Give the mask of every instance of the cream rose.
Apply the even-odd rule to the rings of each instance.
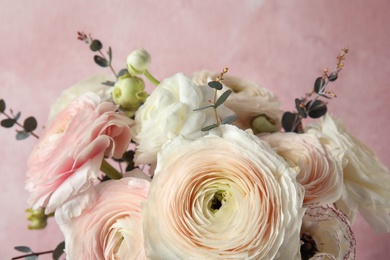
[[[97,186],[98,198],[91,208],[83,211],[81,215],[60,226],[65,238],[65,251],[69,260],[78,259],[146,259],[144,248],[141,213],[141,205],[146,199],[149,186],[149,182],[141,179],[133,178],[122,178],[124,179],[107,181],[102,183]]]
[[[98,177],[101,164],[104,157],[110,157],[121,158],[128,146],[132,136],[130,126],[134,123],[131,119],[116,111],[117,106],[109,102],[101,103],[99,95],[92,93],[86,93],[75,100],[65,109],[60,112],[52,121],[33,149],[28,162],[29,169],[27,174],[28,178],[25,188],[30,192],[29,203],[35,210],[42,207],[46,208],[46,214],[56,211],[56,219],[61,222],[70,217],[79,215],[82,209],[88,206],[94,199],[94,182]]]
[[[151,259],[298,259],[300,246],[299,231],[303,214],[302,204],[303,196],[301,186],[295,182],[296,172],[264,142],[253,135],[230,125],[225,125],[212,130],[207,136],[195,138],[178,137],[165,145],[159,154],[157,167],[142,214],[147,256]]]
[[[297,180],[305,189],[304,203],[320,203],[322,204],[333,203],[340,198],[343,186],[342,153],[337,154],[325,148],[314,135],[308,134],[285,133],[280,132],[266,135],[260,135],[260,139],[267,141],[275,151],[286,160],[291,167],[299,167],[299,173],[297,176]]]
[[[233,92],[225,103],[226,107],[234,111],[234,112],[239,118],[233,123],[243,130],[250,128],[256,133],[265,132],[274,132],[280,129],[281,125],[281,118],[283,113],[280,107],[280,103],[275,95],[268,89],[260,87],[256,83],[240,78],[227,75],[224,75],[221,82],[225,88],[219,93],[222,93],[230,88]],[[214,72],[206,71],[202,71],[193,73],[192,80],[197,84],[205,84],[216,79],[219,74]]]
[[[187,135],[199,131],[202,127],[216,123],[213,109],[205,109],[197,112],[193,110],[211,104],[207,101],[213,99],[213,90],[207,86],[197,86],[187,77],[183,73],[179,73],[166,79],[160,83],[147,99],[145,103],[138,109],[135,116],[136,126],[134,129],[136,134],[134,139],[137,143],[136,158],[136,164],[155,163],[157,158],[157,154],[166,141],[179,135]],[[218,107],[219,115],[223,117],[234,114],[223,106]]]
[[[49,118],[48,121],[50,122],[60,111],[64,109],[76,98],[84,94],[84,93],[91,92],[95,93],[99,95],[102,101],[107,101],[111,100],[112,87],[102,84],[102,82],[111,81],[115,79],[109,76],[103,75],[96,75],[81,82],[63,91],[60,96],[56,101],[50,108]]]
[[[337,259],[351,260],[355,259],[356,242],[347,217],[340,211],[327,206],[310,206],[306,211],[303,220],[301,234],[301,239],[302,243],[301,250],[301,255],[302,259],[320,260],[339,260]]]
[[[344,186],[341,198],[336,203],[337,208],[343,211],[352,223],[358,210],[370,225],[378,232],[390,232],[390,177],[388,169],[379,161],[374,152],[347,131],[340,121],[332,118],[328,113],[322,119],[320,123],[309,125],[305,131],[313,133],[333,149],[345,152],[343,169],[344,175]]]

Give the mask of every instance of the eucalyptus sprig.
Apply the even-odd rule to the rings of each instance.
[[[211,81],[207,83],[209,87],[214,89],[214,98],[213,102],[209,101],[211,104],[207,106],[201,107],[194,110],[194,111],[198,111],[209,108],[213,108],[216,123],[211,125],[206,126],[201,129],[201,131],[208,131],[212,129],[217,127],[222,124],[229,124],[236,120],[237,119],[237,115],[233,115],[226,117],[221,120],[219,119],[218,115],[217,108],[225,102],[232,92],[232,90],[228,90],[223,93],[222,94],[218,99],[217,96],[217,92],[218,90],[222,90],[223,87],[220,81],[223,80],[223,75],[227,73],[228,72],[228,68],[224,68],[222,72],[220,74],[215,81]]]
[[[30,247],[24,246],[18,246],[14,247],[14,249],[25,254],[20,256],[14,257],[10,260],[22,259],[22,258],[30,260],[38,260],[38,256],[40,255],[51,254],[53,260],[58,260],[64,252],[65,244],[65,242],[62,242],[58,244],[54,250],[51,250],[39,252],[33,252]]]
[[[109,67],[117,79],[127,70],[122,70],[118,73],[116,73],[112,65],[112,51],[111,47],[109,47],[107,52],[108,58],[106,56],[102,51],[103,45],[101,41],[97,39],[93,39],[90,33],[89,35],[88,35],[83,32],[78,32],[78,39],[85,42],[85,43],[89,45],[91,51],[96,52],[97,52],[101,55],[94,55],[94,60],[96,64],[102,67]],[[115,83],[113,82],[106,82],[106,84],[111,86]]]
[[[34,117],[30,116],[24,120],[23,124],[19,123],[18,120],[20,119],[21,113],[19,112],[15,115],[12,109],[10,109],[9,115],[6,111],[6,105],[4,100],[0,98],[0,113],[6,116],[7,118],[2,120],[0,123],[2,127],[9,128],[14,127],[12,126],[16,125],[22,128],[22,130],[16,130],[17,134],[16,135],[16,139],[18,140],[22,140],[27,138],[31,135],[38,139],[39,137],[33,132],[37,127],[37,121]]]
[[[343,60],[345,60],[345,56],[349,50],[347,47],[343,48],[339,56],[337,56],[337,63],[335,68],[329,75],[328,69],[324,69],[323,75],[319,77],[315,80],[313,89],[310,92],[306,93],[304,97],[295,99],[296,112],[284,112],[282,119],[282,126],[286,132],[291,132],[302,133],[303,129],[302,120],[307,117],[314,118],[319,118],[327,113],[327,104],[328,103],[318,98],[324,97],[322,98],[330,99],[336,97],[336,94],[331,91],[327,91],[326,88],[329,83],[337,80],[339,72],[341,71],[344,66]]]

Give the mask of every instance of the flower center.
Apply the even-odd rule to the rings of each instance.
[[[209,210],[213,212],[214,212],[218,211],[221,207],[227,200],[227,192],[223,190],[218,190],[214,195],[212,199],[209,201],[208,206]]]
[[[300,249],[301,255],[301,259],[303,260],[307,260],[314,256],[318,251],[317,246],[314,239],[313,238],[309,233],[305,232],[301,234],[301,240],[302,244]]]

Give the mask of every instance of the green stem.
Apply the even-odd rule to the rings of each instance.
[[[123,176],[110,164],[104,159],[102,162],[100,169],[105,174],[112,179],[121,179]]]
[[[156,86],[160,84],[160,83],[157,79],[152,76],[148,70],[145,70],[144,74],[149,81]]]
[[[219,125],[218,115],[217,112],[217,108],[213,106],[214,114],[215,114],[216,124]],[[215,105],[217,98],[217,89],[214,89],[214,102],[213,102]]]
[[[27,254],[15,257],[14,257],[10,260],[23,259],[21,258],[26,258],[30,256],[37,256],[45,254],[51,254],[55,251],[53,250],[49,250],[51,251],[46,251],[34,253]]]

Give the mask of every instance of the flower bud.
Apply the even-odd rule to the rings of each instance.
[[[263,114],[262,114],[253,119],[251,123],[251,128],[255,134],[264,133],[269,133],[277,131],[277,128],[274,120],[270,118]]]
[[[150,54],[144,49],[142,48],[132,52],[127,58],[127,68],[129,72],[131,75],[142,74],[147,70],[151,63],[151,58]]]
[[[28,229],[32,230],[36,230],[43,229],[47,226],[47,219],[49,216],[44,213],[44,208],[38,209],[39,210],[34,210],[30,208],[25,211],[28,213],[27,218],[27,220],[31,221],[31,225],[28,226]]]
[[[114,102],[119,105],[123,109],[124,109],[129,116],[133,116],[139,107],[146,99],[148,95],[144,90],[145,85],[143,80],[138,77],[133,77],[129,74],[124,74],[126,75],[121,76],[118,81],[114,86],[112,93]]]

